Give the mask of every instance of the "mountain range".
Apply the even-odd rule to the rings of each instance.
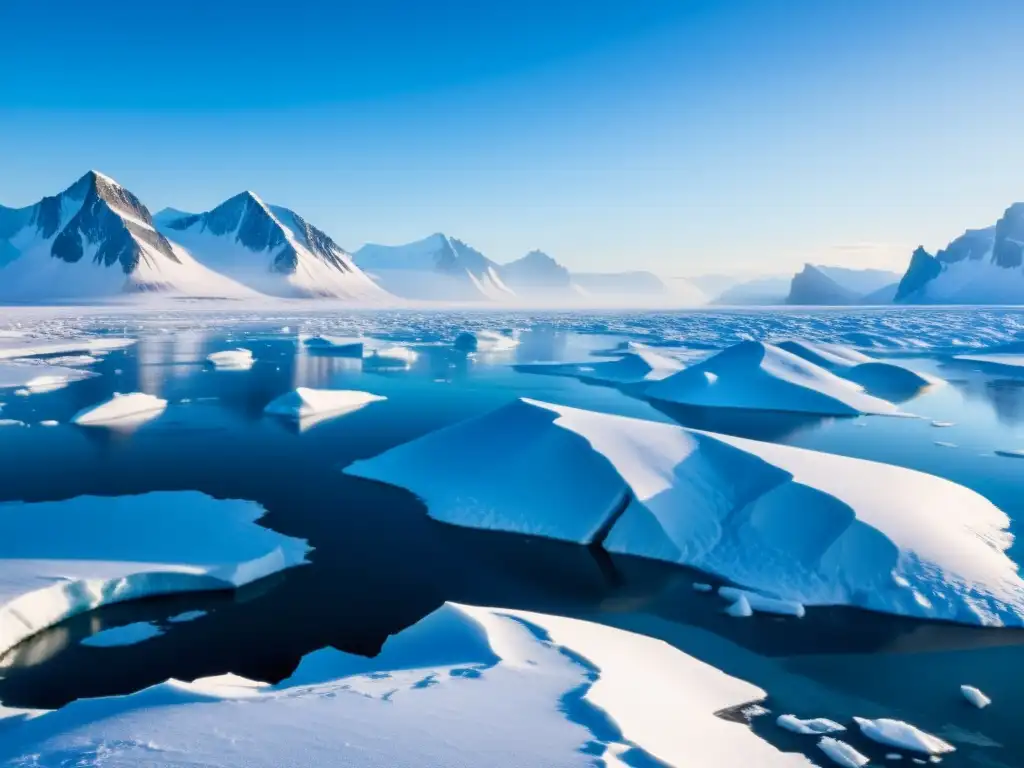
[[[710,303],[722,305],[858,305],[898,303],[1024,303],[1024,202],[1011,205],[993,226],[966,231],[932,256],[923,248],[916,249],[902,278],[897,273],[807,264],[799,273],[742,280],[719,274],[695,278],[668,277],[645,271],[603,273],[573,272],[539,249],[501,265],[458,238],[439,233],[405,245],[367,244],[351,254],[294,210],[266,203],[253,192],[243,192],[200,214],[166,208],[154,216],[134,194],[104,174],[91,170],[63,191],[23,208],[0,207],[0,303],[30,303],[100,301],[131,294],[156,293],[178,297],[249,299],[267,296],[286,299],[326,298],[370,305],[409,302],[503,303],[508,305],[678,307]]]

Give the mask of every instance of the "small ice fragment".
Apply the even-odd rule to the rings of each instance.
[[[942,421],[934,420],[930,423],[934,427],[941,428],[945,428],[955,426],[955,422]]]
[[[749,617],[753,615],[753,611],[749,602],[745,596],[741,595],[738,599],[725,609],[725,613],[730,616],[740,618],[745,617]]]
[[[40,422],[40,426],[49,427],[58,426],[59,422],[55,420],[44,420]]]
[[[845,731],[846,727],[827,718],[818,718],[803,720],[791,714],[779,715],[776,722],[778,726],[795,733],[804,734],[821,734],[834,732]]]
[[[253,354],[250,350],[242,348],[232,350],[228,350],[212,353],[207,356],[207,360],[217,368],[232,369],[246,369],[252,366],[254,361]]]
[[[122,369],[115,369],[114,372],[115,375],[120,375],[123,373]]]
[[[994,451],[995,455],[1011,458],[1024,458],[1024,449],[998,449]]]
[[[947,742],[912,725],[903,721],[883,718],[875,720],[866,718],[854,717],[862,732],[868,738],[881,744],[897,747],[930,755],[947,753],[955,751],[955,747]]]
[[[693,590],[697,592],[709,592],[713,590],[712,585],[705,583],[695,582],[692,586]]]
[[[903,756],[897,753],[887,753],[884,759],[894,761],[902,760]]]
[[[934,445],[939,447],[952,448],[957,448],[956,444],[951,442],[939,441],[934,441]]]
[[[265,413],[296,419],[324,413],[339,413],[355,410],[372,402],[387,399],[371,393],[355,390],[334,390],[299,387],[293,391],[283,394],[268,404],[264,409]]]
[[[202,610],[194,610],[181,613],[167,619],[168,622],[173,623],[183,623],[195,620],[207,614],[207,612]]]
[[[25,426],[25,423],[19,420],[11,419],[0,419],[0,426]]]
[[[817,746],[836,764],[845,768],[860,768],[868,764],[869,759],[847,743],[830,737],[822,737]]]
[[[977,688],[969,685],[961,685],[960,688],[962,694],[966,700],[977,708],[982,709],[986,707],[991,703],[991,699]]]
[[[31,395],[31,391],[25,388],[21,388],[14,391],[14,395],[23,397]]]
[[[754,592],[733,587],[723,586],[718,591],[721,597],[731,600],[736,600],[742,597],[746,600],[752,609],[759,612],[793,616],[801,619],[805,614],[805,607],[797,601],[768,597]]]

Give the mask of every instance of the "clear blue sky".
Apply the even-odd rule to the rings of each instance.
[[[651,268],[671,275],[738,270],[778,273],[808,261],[901,267],[915,244],[941,245],[965,227],[991,224],[1011,201],[1024,199],[1024,15],[1019,0],[760,0],[572,0],[365,0],[350,2],[179,0],[171,2],[0,2],[0,202],[22,206],[63,188],[90,167],[112,174],[154,210],[167,206],[203,211],[244,188],[296,210],[351,250],[366,241],[400,243],[441,231],[460,237],[502,262],[538,246],[575,269]]]

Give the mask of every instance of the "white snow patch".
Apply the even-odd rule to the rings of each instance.
[[[941,478],[891,465],[522,399],[492,413],[448,427],[346,468],[347,473],[406,488],[421,498],[434,519],[463,526],[517,532],[588,544],[607,530],[602,546],[611,551],[670,561],[696,568],[768,597],[803,605],[853,605],[882,612],[984,625],[1024,626],[1024,582],[1006,551],[1011,543],[1008,516],[976,492]]]
[[[149,622],[138,622],[102,631],[82,640],[80,644],[95,647],[113,647],[133,645],[163,634],[163,630]]]
[[[882,718],[875,720],[866,718],[854,717],[863,734],[870,739],[878,743],[930,755],[939,755],[955,751],[955,747],[947,742],[912,725],[903,721]]]
[[[156,595],[188,591],[234,588],[305,561],[306,542],[273,532],[256,524],[264,510],[254,502],[214,499],[195,491],[112,497],[80,497],[58,502],[0,504],[0,654],[37,632],[67,618],[107,604]]]
[[[76,414],[71,421],[76,424],[84,426],[100,425],[104,426],[133,425],[155,418],[164,410],[167,404],[166,400],[140,392],[123,394],[115,392],[111,399],[84,409]]]

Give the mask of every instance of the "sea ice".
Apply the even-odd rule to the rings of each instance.
[[[701,363],[685,369],[648,387],[645,394],[652,399],[692,406],[799,412],[827,415],[891,414],[899,411],[892,403],[866,394],[862,387],[792,353],[769,344],[750,341],[735,345]]]
[[[406,346],[394,345],[364,351],[363,365],[364,369],[407,368],[418,360],[419,355],[416,351]]]
[[[102,631],[82,640],[80,644],[95,647],[112,647],[133,645],[163,634],[163,630],[149,622],[138,622]]]
[[[828,736],[820,738],[818,746],[831,761],[844,768],[861,768],[869,763],[869,758],[859,752],[849,744]]]
[[[85,496],[57,502],[0,504],[0,654],[34,633],[74,615],[103,605],[155,595],[187,591],[234,588],[303,562],[307,544],[256,525],[264,510],[252,501],[216,500],[196,491],[157,492],[134,496],[96,497]]]
[[[965,699],[974,706],[980,709],[983,709],[991,704],[991,699],[977,688],[969,685],[961,685],[960,690]]]
[[[341,337],[321,335],[301,339],[303,345],[314,352],[329,353],[344,356],[362,357],[364,352],[364,343],[366,339],[359,337]]]
[[[245,370],[251,367],[254,363],[254,358],[251,350],[242,348],[228,350],[212,353],[207,356],[207,360],[216,367],[222,369],[228,369]]]
[[[0,359],[5,359],[74,353],[88,353],[105,352],[128,347],[136,343],[136,339],[101,337],[70,338],[40,339],[42,338],[10,337],[0,339]]]
[[[1019,368],[1024,367],[1024,354],[971,354],[969,355],[961,355],[955,356],[955,359],[964,361],[985,363],[991,365],[1009,368]]]
[[[845,731],[846,727],[827,718],[816,718],[803,720],[791,714],[779,715],[776,722],[778,726],[795,733],[808,735],[813,734],[821,734]]]
[[[670,561],[695,568],[789,605],[854,605],[876,611],[984,625],[1024,626],[1024,583],[1006,552],[1011,542],[1008,516],[978,493],[944,479],[902,467],[522,399],[489,414],[448,427],[345,468],[346,473],[406,488],[423,500],[431,517],[452,524],[536,535],[580,543],[600,543],[609,551]]]
[[[0,763],[91,762],[100,743],[105,761],[119,765],[180,766],[184,754],[190,764],[270,768],[301,763],[305,765],[344,765],[348,768],[514,765],[564,768],[587,765],[594,761],[622,764],[615,756],[630,753],[638,764],[811,768],[812,762],[802,755],[779,751],[750,730],[716,717],[715,712],[764,698],[764,691],[699,661],[656,639],[597,624],[527,612],[446,604],[411,627],[389,638],[376,658],[364,658],[325,648],[306,656],[290,678],[274,686],[228,675],[188,683],[172,680],[127,696],[79,700],[55,711],[20,720],[6,728],[0,746]]]
[[[1024,458],[1024,449],[997,449],[993,452],[999,456],[1010,458]]]
[[[20,387],[28,394],[50,392],[68,386],[71,382],[93,377],[94,373],[71,368],[52,365],[42,365],[23,362],[0,362],[0,389]]]
[[[326,414],[341,414],[355,410],[373,402],[383,400],[387,398],[366,392],[355,390],[335,390],[300,387],[278,397],[265,407],[265,413],[299,420],[309,417]]]
[[[692,585],[693,590],[697,592],[703,592],[705,593],[713,591],[712,585],[706,583],[696,582]]]
[[[116,426],[120,424],[134,424],[155,418],[165,409],[168,401],[148,394],[137,392],[125,394],[116,393],[108,400],[81,410],[71,419],[72,423],[86,426]]]
[[[839,344],[817,343],[794,339],[777,342],[777,346],[813,364],[831,371],[841,377],[861,385],[869,393],[885,399],[905,399],[930,386],[942,383],[940,379],[891,362],[879,361],[851,348]]]
[[[933,735],[923,731],[906,722],[886,718],[874,720],[866,718],[854,717],[863,734],[872,740],[878,743],[930,755],[939,755],[955,751],[955,747],[943,740]]]
[[[515,337],[487,330],[472,332],[462,332],[456,338],[453,345],[456,349],[467,352],[501,352],[508,351],[519,345],[519,340]]]
[[[55,420],[44,420],[39,422],[40,426],[49,427],[58,426],[59,422]]]

